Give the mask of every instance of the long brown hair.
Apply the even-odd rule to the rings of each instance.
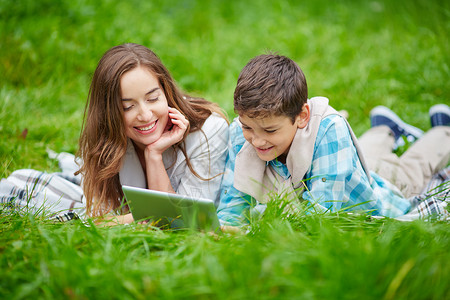
[[[117,211],[120,207],[123,196],[119,178],[119,173],[127,147],[127,137],[124,130],[123,109],[121,103],[120,78],[127,72],[139,66],[148,68],[156,77],[168,101],[168,105],[177,109],[190,121],[184,137],[190,132],[200,130],[205,120],[214,112],[227,119],[225,115],[218,105],[201,98],[192,97],[184,94],[179,90],[170,74],[156,54],[145,46],[130,43],[113,47],[105,53],[99,62],[93,76],[85,109],[82,130],[79,142],[78,156],[82,158],[83,163],[79,171],[83,176],[83,188],[87,203],[87,214],[93,216],[101,216],[113,210]],[[199,176],[193,169],[187,156],[183,141],[173,146],[182,151],[186,158],[187,165],[194,174]]]

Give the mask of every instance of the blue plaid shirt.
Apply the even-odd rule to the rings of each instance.
[[[324,211],[328,210],[335,211],[345,208],[349,210],[363,210],[368,211],[373,215],[380,215],[390,217],[395,217],[405,214],[410,208],[410,202],[391,189],[392,185],[373,172],[370,173],[373,180],[370,182],[362,166],[353,143],[347,124],[343,118],[337,115],[332,115],[323,119],[319,127],[314,147],[314,152],[311,165],[304,178],[307,189],[302,195],[303,199],[313,203],[315,209],[320,208]],[[229,134],[228,153],[225,172],[222,182],[218,215],[222,225],[240,225],[247,222],[245,215],[250,208],[260,212],[264,211],[265,205],[258,203],[248,195],[239,191],[233,186],[234,174],[234,167],[237,154],[241,149],[245,142],[242,130],[236,120],[229,126]],[[285,179],[291,177],[286,165],[276,160],[266,163],[276,172]]]

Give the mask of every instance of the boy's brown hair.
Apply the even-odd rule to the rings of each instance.
[[[270,115],[284,115],[290,117],[293,122],[302,109],[307,100],[308,96],[306,79],[300,67],[293,61],[287,57],[274,54],[263,54],[252,59],[242,70],[239,76],[234,94],[234,108],[236,113],[246,115],[250,117],[264,117]]]

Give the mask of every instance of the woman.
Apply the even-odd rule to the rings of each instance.
[[[86,213],[91,216],[102,216],[112,213],[119,214],[113,218],[119,223],[131,223],[133,219],[127,208],[126,203],[122,203],[123,195],[120,185],[128,185],[155,190],[211,199],[218,203],[218,194],[227,151],[228,123],[225,116],[218,105],[200,98],[191,97],[182,93],[156,54],[146,47],[135,44],[124,44],[112,48],[106,52],[100,61],[94,74],[85,111],[85,118],[79,144],[79,155],[83,162],[79,171],[83,176],[82,186],[86,200]]]

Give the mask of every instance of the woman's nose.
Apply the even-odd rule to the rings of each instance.
[[[143,122],[150,121],[153,115],[151,109],[144,104],[139,105],[138,120]]]

